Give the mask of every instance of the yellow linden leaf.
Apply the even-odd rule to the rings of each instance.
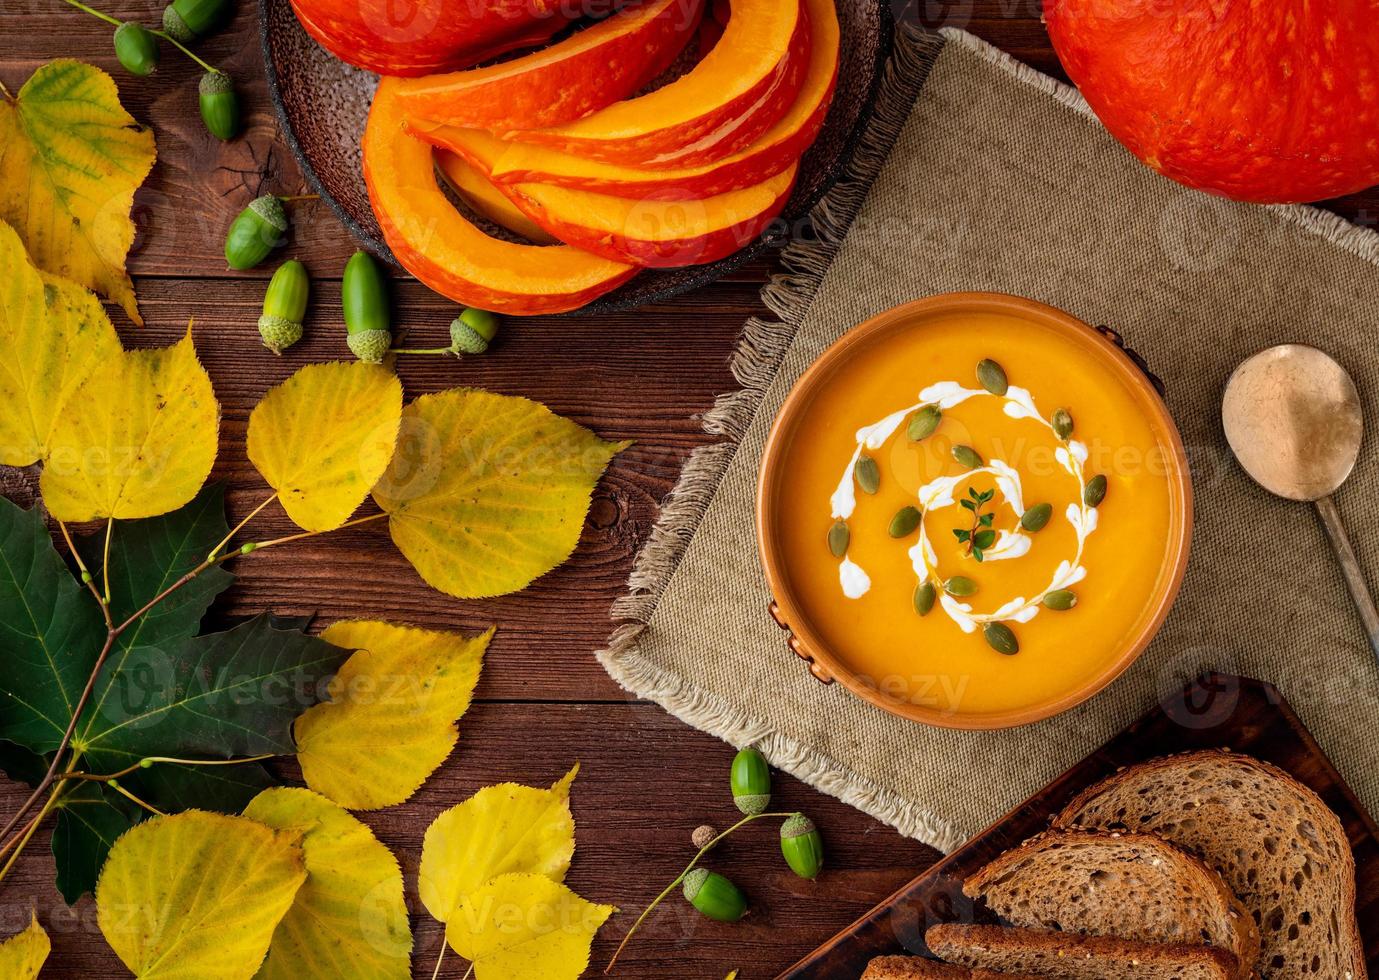
[[[276,928],[306,878],[299,830],[277,831],[247,818],[192,810],[138,824],[117,839],[102,870],[96,890],[97,921],[103,935],[121,960],[141,980],[250,980],[263,960]]]
[[[302,846],[308,875],[291,907],[278,925],[257,980],[299,980],[316,977],[338,980],[409,980],[412,942],[400,868],[392,853],[377,840],[370,829],[337,805],[308,789],[274,788],[262,792],[245,807],[244,816],[279,830],[305,830]]]
[[[375,500],[389,516],[393,542],[429,584],[441,591],[463,599],[515,592],[564,561],[577,544],[593,488],[611,458],[629,443],[607,443],[586,429],[529,400],[464,389],[420,397],[404,410],[403,436],[388,471],[374,491]]]
[[[51,950],[49,938],[34,915],[29,926],[23,931],[0,944],[0,975],[9,980],[33,980],[37,977]]]
[[[295,722],[294,731],[303,778],[312,789],[349,809],[370,810],[400,803],[409,798],[448,756],[458,739],[457,719],[468,709],[493,630],[471,639],[455,634],[366,621],[337,622],[322,633],[322,639],[336,646],[357,651],[344,663],[328,688],[329,700],[309,708]]]
[[[136,324],[142,324],[132,284],[123,267],[136,230],[130,216],[134,192],[150,172],[156,157],[154,137],[121,107],[115,82],[101,69],[66,58],[39,66],[14,99],[0,92],[0,219],[14,226],[39,268],[70,279],[119,304]]]
[[[276,492],[287,514],[305,531],[330,531],[346,522],[387,468],[395,448],[402,410],[402,385],[394,373],[383,367],[356,361],[306,366],[267,394],[251,413],[247,441],[249,459]]]
[[[31,264],[15,230],[0,221],[0,297],[0,406],[0,465],[27,466],[47,456],[52,427],[76,388],[95,370],[119,356],[122,349],[117,335],[96,296],[70,281],[41,272]]]
[[[189,329],[183,340],[170,348],[124,352],[104,364],[79,387],[52,429],[49,457],[42,472],[40,486],[47,507],[55,519],[74,522],[110,517],[128,519],[157,516],[180,508],[196,496],[208,476],[215,459],[218,440],[219,408],[208,376],[198,360]]]
[[[466,897],[497,876],[512,873],[532,873],[557,881],[563,880],[573,855],[575,827],[569,804],[569,789],[579,769],[578,765],[548,790],[507,783],[481,789],[465,801],[441,813],[425,832],[418,878],[419,897],[433,918],[449,923]],[[462,955],[470,955],[458,946]]]
[[[446,937],[451,946],[472,962],[476,980],[577,980],[587,969],[593,937],[616,908],[587,902],[561,883],[537,874],[506,874],[496,878],[465,898],[460,909],[447,925]]]

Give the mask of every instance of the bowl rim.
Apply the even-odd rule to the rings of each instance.
[[[1152,379],[1123,348],[1099,330],[1067,312],[1035,300],[1000,292],[970,291],[935,294],[887,309],[851,328],[814,360],[792,387],[773,420],[758,471],[755,513],[758,552],[772,598],[771,616],[789,633],[788,647],[809,664],[809,671],[824,683],[839,682],[854,695],[898,717],[942,728],[964,730],[988,730],[1018,727],[1050,718],[1081,704],[1107,687],[1136,661],[1161,628],[1180,591],[1189,557],[1193,525],[1193,491],[1187,455],[1180,431]],[[1128,644],[1083,683],[1056,698],[1014,709],[968,714],[888,698],[875,688],[864,684],[817,635],[784,584],[788,581],[774,538],[771,507],[785,452],[785,435],[816,388],[835,365],[855,347],[906,320],[943,312],[998,312],[1044,323],[1101,352],[1107,368],[1128,382],[1140,396],[1160,437],[1168,444],[1172,454],[1170,527],[1165,567],[1172,566],[1147,607],[1150,613]]]
[[[632,281],[574,310],[545,316],[573,317],[630,311],[661,303],[723,280],[768,249],[787,247],[794,238],[789,229],[810,220],[814,209],[838,182],[849,176],[860,139],[874,119],[878,95],[896,45],[896,20],[888,0],[862,0],[875,5],[878,18],[878,36],[866,89],[860,108],[836,156],[824,169],[824,177],[808,194],[800,195],[793,191],[781,214],[751,241],[738,250],[714,262],[685,268],[696,270],[679,283],[637,294],[624,292]],[[282,136],[312,190],[324,201],[360,246],[406,274],[387,243],[367,231],[329,191],[316,172],[298,138],[284,99],[270,35],[269,2],[290,3],[290,0],[257,0],[259,47],[265,69],[268,92]],[[645,269],[644,273],[681,270]]]

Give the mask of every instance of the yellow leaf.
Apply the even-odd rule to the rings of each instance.
[[[41,477],[40,489],[50,513],[61,521],[84,521],[99,518],[135,519],[172,512],[194,498],[209,475],[217,451],[219,410],[209,378],[198,360],[190,330],[181,342],[166,349],[123,352],[82,383],[53,427],[50,454]]]
[[[433,918],[448,923],[460,908],[463,899],[497,876],[512,873],[532,873],[557,881],[563,880],[573,855],[575,826],[569,806],[569,791],[579,765],[548,790],[507,783],[481,789],[465,801],[438,815],[425,833],[418,877],[419,896]],[[459,946],[455,947],[465,956],[469,954]]]
[[[245,807],[244,816],[278,830],[305,830],[302,846],[308,875],[291,907],[278,925],[257,980],[300,980],[317,977],[339,980],[409,980],[412,942],[400,868],[392,853],[377,840],[370,829],[337,805],[308,789],[274,788],[263,791]]]
[[[451,752],[459,736],[456,721],[468,709],[492,630],[470,640],[456,633],[422,630],[380,622],[353,621],[334,624],[322,633],[322,640],[356,652],[342,666],[328,688],[329,700],[308,709],[296,720],[294,731],[303,777],[312,789],[349,809],[375,809],[400,803],[410,797]]]
[[[466,897],[460,910],[447,925],[447,942],[473,963],[476,980],[577,980],[588,966],[592,941],[600,927],[615,910],[613,906],[589,903],[559,882],[535,874],[505,874]]]
[[[385,471],[395,448],[402,410],[402,387],[396,375],[386,368],[357,361],[309,365],[269,392],[251,413],[246,447],[252,464],[276,491],[287,514],[305,531],[331,531],[346,522]]]
[[[69,59],[59,59],[38,67],[13,100],[0,93],[0,219],[14,226],[40,269],[71,279],[120,305],[134,322],[142,325],[132,284],[123,267],[136,230],[130,216],[134,192],[151,170],[156,156],[154,137],[121,107],[114,81],[101,69]]]
[[[612,456],[629,444],[607,442],[531,400],[459,388],[418,399],[404,410],[402,439],[388,471],[374,491],[375,500],[390,516],[390,531],[395,544],[428,583],[443,592],[463,599],[515,592],[565,560],[577,544],[593,488]]]
[[[103,868],[96,890],[98,926],[122,962],[141,980],[250,980],[262,963],[275,930],[306,877],[299,831],[276,831],[246,818],[192,810],[140,823],[117,839]]]
[[[0,406],[0,465],[27,466],[47,456],[53,426],[75,389],[95,370],[117,358],[123,348],[99,301],[88,291],[67,280],[41,272],[31,264],[15,230],[0,221],[0,303]]]
[[[0,944],[0,975],[8,980],[33,980],[37,977],[51,950],[49,938],[38,922],[37,917],[33,914],[29,927]]]

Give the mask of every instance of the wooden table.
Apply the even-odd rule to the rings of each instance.
[[[770,258],[754,262],[728,280],[667,304],[605,317],[507,321],[501,343],[488,356],[464,360],[408,358],[398,368],[410,396],[463,384],[529,396],[611,438],[635,438],[599,486],[580,548],[570,562],[517,596],[482,602],[455,602],[428,589],[376,528],[361,528],[266,552],[238,565],[241,577],[217,614],[316,614],[321,622],[364,615],[447,629],[499,628],[455,754],[410,802],[366,818],[403,862],[415,935],[414,975],[429,976],[442,935],[415,897],[415,875],[423,831],[436,814],[486,784],[508,780],[547,785],[578,759],[583,766],[573,794],[579,845],[569,882],[581,895],[623,907],[596,943],[593,963],[600,969],[631,920],[688,860],[693,827],[733,820],[725,775],[733,750],[618,689],[592,656],[610,633],[609,610],[688,453],[708,440],[694,417],[734,385],[727,365],[742,321],[762,310],[756,291],[777,266]],[[203,45],[201,54],[238,78],[251,123],[244,138],[224,145],[205,134],[196,113],[197,70],[168,49],[154,79],[134,79],[116,65],[107,26],[54,0],[5,0],[0,16],[0,79],[13,91],[48,58],[80,57],[113,72],[127,108],[156,132],[160,161],[136,200],[137,238],[130,263],[147,323],[142,332],[113,311],[127,344],[164,346],[178,338],[194,316],[198,346],[223,405],[222,452],[215,476],[230,486],[230,509],[237,518],[264,493],[242,450],[248,412],[264,391],[304,364],[346,355],[338,301],[338,275],[355,245],[323,203],[295,204],[292,255],[306,262],[315,286],[306,340],[279,360],[259,346],[255,325],[270,264],[243,275],[225,270],[223,236],[233,215],[258,192],[299,193],[309,190],[279,134],[263,80],[254,5],[245,0],[231,28]],[[777,776],[776,805],[809,812],[827,836],[828,872],[812,885],[785,870],[771,829],[756,827],[725,845],[712,864],[731,873],[752,899],[751,917],[734,926],[711,923],[676,898],[661,910],[620,961],[618,975],[666,980],[717,980],[736,967],[750,980],[772,976],[922,870],[937,853],[786,776]],[[127,976],[99,934],[90,898],[68,911],[53,887],[45,834],[35,840],[2,891],[0,935],[19,930],[35,906],[55,945],[45,976],[98,978]],[[1044,71],[1059,74],[1033,0],[931,0],[901,15],[968,28]],[[396,290],[400,323],[418,339],[442,343],[455,306],[407,279]],[[1331,205],[1348,218],[1372,225],[1379,219],[1379,189]],[[161,5],[153,0],[111,0],[104,9],[117,17],[153,21]],[[0,813],[17,806],[22,790],[0,779]],[[264,521],[265,537],[292,529],[281,514]],[[452,955],[441,975],[459,978],[464,964]]]

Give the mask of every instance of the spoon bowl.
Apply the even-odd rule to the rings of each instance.
[[[1311,345],[1287,344],[1265,349],[1242,363],[1228,381],[1222,403],[1223,426],[1229,446],[1247,473],[1261,486],[1279,496],[1298,501],[1315,501],[1336,491],[1354,469],[1363,434],[1363,420],[1358,391],[1348,372],[1331,357]]]

